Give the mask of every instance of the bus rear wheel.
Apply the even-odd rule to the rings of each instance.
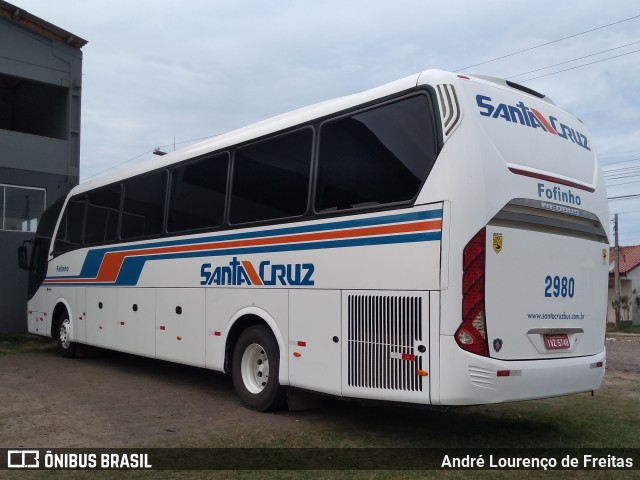
[[[61,316],[58,326],[57,338],[58,350],[61,355],[66,358],[71,358],[75,356],[76,350],[76,344],[71,341],[71,324],[68,313],[66,311]]]
[[[232,374],[235,391],[242,402],[249,408],[259,411],[271,411],[283,407],[286,399],[284,388],[280,385],[278,377],[279,369],[279,350],[277,342],[268,328],[259,325],[250,327],[241,334],[234,349],[232,364]]]

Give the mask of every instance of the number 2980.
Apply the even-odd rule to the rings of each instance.
[[[547,275],[545,278],[545,286],[544,293],[545,297],[552,297],[573,298],[575,293],[575,281],[573,277],[564,277]]]

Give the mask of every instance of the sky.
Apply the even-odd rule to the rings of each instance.
[[[640,5],[635,1],[566,1],[468,0],[320,1],[192,0],[182,2],[159,0],[9,0],[13,4],[90,42],[83,49],[82,123],[81,132],[81,180],[151,159],[156,146],[168,152],[176,148],[317,102],[366,90],[430,68],[509,78],[548,95],[558,106],[580,118],[588,127],[605,174],[609,197],[635,195],[639,197],[609,200],[610,213],[619,213],[620,245],[640,244]]]

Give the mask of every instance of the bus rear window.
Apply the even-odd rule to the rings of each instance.
[[[436,133],[428,97],[424,95],[417,95],[409,98],[327,122],[321,128],[315,210],[320,213],[363,207],[373,207],[384,204],[407,202],[413,199],[433,166],[437,151]]]

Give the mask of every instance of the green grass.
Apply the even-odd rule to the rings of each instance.
[[[608,333],[631,333],[640,334],[640,325],[632,325],[630,321],[621,322],[620,326],[616,329],[614,323],[608,323],[606,329]]]
[[[51,339],[27,334],[0,334],[0,355],[16,354],[21,353],[47,352],[56,348],[55,344]]]
[[[604,387],[593,396],[585,394],[528,402],[459,408],[440,411],[393,407],[368,407],[352,403],[329,400],[322,409],[298,412],[281,412],[269,414],[268,420],[257,427],[253,423],[239,421],[230,426],[210,432],[207,438],[173,435],[169,441],[144,444],[139,447],[212,448],[211,455],[216,455],[215,448],[229,447],[308,448],[380,448],[384,447],[461,448],[640,448],[640,382],[637,374],[611,372]],[[257,480],[274,478],[293,479],[416,479],[420,478],[539,479],[553,478],[582,479],[640,478],[640,470],[623,472],[600,471],[352,471],[242,471],[218,471],[198,472],[163,471],[145,472],[100,471],[71,472],[67,471],[0,472],[0,477],[10,479],[60,480],[91,479],[183,479],[228,478]],[[0,354],[31,352],[55,348],[53,343],[22,336],[0,336]]]
[[[258,427],[248,422],[239,422],[232,427],[211,433],[209,438],[196,440],[187,436],[173,437],[171,443],[147,445],[143,447],[192,447],[205,448],[228,447],[323,447],[342,448],[347,447],[378,448],[382,447],[475,448],[509,447],[522,448],[640,448],[640,384],[636,376],[628,375],[610,382],[593,397],[583,394],[545,400],[499,405],[451,409],[445,412],[391,407],[366,407],[346,402],[329,402],[323,409],[299,412],[282,412],[271,414],[271,421]],[[539,479],[553,478],[584,479],[640,478],[640,471],[617,472],[607,471],[379,471],[323,471],[220,471],[198,472],[163,471],[143,472],[33,472],[29,475],[12,472],[8,478],[59,479],[140,479],[225,478],[259,480],[272,478],[295,479],[416,479],[420,478]]]

